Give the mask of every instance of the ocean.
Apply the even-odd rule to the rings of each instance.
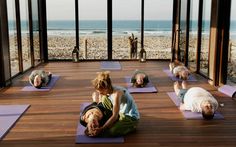
[[[172,32],[172,20],[145,20],[144,23],[144,35],[163,36],[170,36]],[[105,20],[80,20],[79,25],[79,34],[82,36],[106,35],[107,31],[107,21]],[[48,20],[47,25],[48,31],[48,35],[63,35],[74,36],[75,34],[75,22],[72,20]],[[141,24],[140,20],[114,20],[112,26],[113,35],[129,35],[132,33],[135,35],[140,34],[141,28]],[[232,21],[231,22],[230,32],[231,38],[232,38],[236,39],[236,20]],[[203,21],[203,34],[209,34],[209,30],[210,22],[208,21]],[[190,26],[191,33],[197,33],[197,21],[192,20],[190,23],[191,28]],[[21,21],[22,27],[22,33],[27,33],[27,25],[26,21]],[[10,30],[14,30],[14,25],[13,21],[9,21],[9,26]],[[37,26],[35,26],[33,30],[37,30]]]

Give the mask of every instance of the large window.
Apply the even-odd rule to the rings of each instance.
[[[171,50],[172,30],[172,15],[173,7],[172,9],[173,4],[173,0],[146,0],[144,4],[144,34],[144,49],[146,50],[147,54],[147,58],[152,59],[170,59],[171,57]]]
[[[199,1],[197,0],[191,0],[190,13],[190,20],[189,39],[189,43],[188,50],[189,48],[188,57],[188,65],[191,69],[195,71],[196,69],[196,64],[197,66],[196,59],[197,45],[197,41],[198,33],[197,35],[198,29],[198,20]]]
[[[40,62],[40,44],[39,40],[40,42],[39,37],[39,22],[38,7],[38,0],[33,0],[31,1],[32,7],[32,23],[33,39],[34,55],[34,61],[35,65],[39,64]]]
[[[48,58],[51,59],[71,59],[72,50],[76,44],[75,39],[75,0],[48,0],[46,1],[47,9],[47,20],[48,48]]]
[[[11,71],[11,76],[13,76],[19,73],[19,57],[18,50],[17,35],[16,24],[15,7],[15,0],[7,0],[8,19],[9,35],[9,41],[10,55]]]
[[[85,59],[106,59],[108,58],[107,49],[107,0],[79,0],[79,32],[80,40],[79,38],[80,50],[80,58]]]
[[[211,0],[203,0],[203,8],[202,25],[202,34],[201,43],[200,60],[200,72],[206,76],[208,76],[209,72],[209,65],[208,61],[209,55],[209,44],[210,28],[210,24]]]
[[[134,59],[138,58],[134,55],[130,56],[130,51],[133,45],[138,47],[133,47],[140,51],[141,32],[140,34],[141,28],[141,0],[113,0],[112,7],[113,21],[112,46],[112,58],[115,59],[128,59],[132,58]]]
[[[20,10],[21,26],[21,32],[22,52],[23,66],[23,70],[25,70],[31,67],[31,56],[30,43],[29,26],[28,4],[28,0],[21,0],[19,1],[20,6]]]
[[[231,3],[231,15],[230,32],[230,37],[229,48],[229,52],[228,69],[228,83],[231,84],[236,85],[236,1],[234,0],[232,0]]]

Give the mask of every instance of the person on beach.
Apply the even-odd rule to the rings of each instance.
[[[107,136],[122,136],[127,134],[136,130],[140,116],[137,106],[133,98],[126,88],[119,86],[113,86],[110,77],[109,72],[100,72],[92,82],[93,85],[96,91],[93,93],[92,98],[93,96],[93,101],[98,103],[101,102],[105,108],[111,110],[112,114],[110,118],[102,125],[98,127],[97,126],[92,129],[90,136],[106,135]]]
[[[36,88],[38,88],[38,89],[49,84],[50,80],[51,80],[52,76],[51,72],[46,73],[44,70],[35,70],[33,71],[32,71],[29,77],[29,80],[30,84]]]
[[[169,65],[169,68],[171,72],[172,72],[174,76],[179,78],[183,80],[187,80],[190,74],[190,71],[183,65],[179,63],[175,62],[171,62]]]
[[[178,81],[177,80],[174,84],[174,90],[176,94],[180,100],[181,101],[180,110],[189,110],[193,112],[198,112],[202,113],[203,118],[207,120],[213,119],[215,111],[216,111],[218,107],[218,103],[216,99],[207,91],[204,89],[200,87],[194,87],[187,89],[187,85],[186,81],[183,81],[182,84],[182,89]]]
[[[136,69],[131,79],[131,82],[133,87],[137,87],[141,88],[146,86],[149,82],[149,79],[146,73],[143,71]]]

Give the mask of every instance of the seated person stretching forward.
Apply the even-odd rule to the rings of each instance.
[[[131,79],[131,83],[132,83],[134,87],[137,87],[141,88],[146,86],[149,81],[147,74],[144,72],[136,69]]]
[[[96,128],[98,128],[104,125],[108,119],[112,116],[112,111],[109,109],[105,108],[101,102],[97,103],[98,102],[94,102],[84,108],[81,114],[80,119],[80,123],[84,126],[86,127],[85,132],[86,135],[89,136],[95,132],[92,131]]]
[[[126,88],[125,88],[118,86],[113,86],[108,72],[100,72],[102,73],[98,73],[97,77],[92,81],[94,87],[96,91],[93,93],[93,97],[95,102],[102,102],[103,106],[108,109],[112,111],[112,114],[110,118],[103,125],[96,128],[92,131],[93,133],[89,135],[92,136],[96,136],[100,134],[106,134],[106,136],[120,136],[125,135],[133,131],[135,131],[140,117],[136,104],[133,98]]]
[[[173,62],[169,64],[169,68],[171,72],[172,72],[174,76],[184,80],[187,80],[189,75],[190,75],[190,73],[188,69],[183,65],[182,65],[179,63],[178,63]]]
[[[49,73],[44,72],[46,71],[40,70],[36,70],[32,71],[32,72],[29,77],[29,80],[30,84],[36,88],[38,88],[38,89],[42,87],[43,86],[45,86],[50,82],[52,75],[49,71]]]
[[[203,118],[208,120],[213,119],[214,115],[215,112],[218,107],[218,103],[217,101],[209,92],[202,88],[198,87],[193,87],[189,89],[187,89],[187,86],[186,81],[183,81],[182,84],[182,88],[180,88],[180,86],[179,82],[176,81],[174,84],[174,89],[176,94],[180,100],[181,101],[180,110],[189,110],[193,112],[198,112],[202,113]]]

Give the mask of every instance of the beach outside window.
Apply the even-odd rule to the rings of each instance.
[[[34,61],[35,65],[39,64],[40,62],[40,46],[39,42],[40,44],[39,39],[39,23],[38,8],[38,0],[32,0],[31,5],[32,3],[32,17],[33,33],[33,39],[34,55]]]
[[[195,71],[196,69],[196,64],[197,66],[196,59],[197,43],[197,39],[198,23],[199,1],[197,0],[191,0],[190,11],[190,19],[189,36],[189,45],[188,50],[189,48],[188,57],[188,64],[189,68],[190,68]]]
[[[203,8],[202,25],[202,34],[201,43],[200,60],[200,72],[206,76],[208,76],[209,72],[208,70],[209,66],[208,62],[209,50],[209,45],[210,27],[210,23],[211,5],[211,0],[203,0]]]
[[[140,49],[141,35],[141,0],[113,0],[112,3],[112,19],[113,17],[112,26],[112,31],[113,29],[112,36],[112,58],[115,59],[137,59],[138,55],[138,54],[135,55],[136,49],[139,54]],[[134,54],[130,54],[131,49]]]
[[[166,1],[160,0],[146,0],[148,1],[144,1],[144,49],[146,50],[147,54],[147,59],[170,59],[171,57],[171,52],[172,32],[172,22],[173,4],[173,0],[164,0]]]
[[[13,76],[19,73],[19,58],[18,51],[17,34],[16,25],[15,8],[15,0],[7,0],[8,19],[9,37],[9,42],[10,56],[11,72],[11,76]]]
[[[54,59],[72,59],[72,49],[73,51],[75,44],[76,46],[75,35],[75,1],[73,0],[48,0],[46,1],[47,11],[47,25],[48,45],[48,58],[49,60]]]
[[[186,21],[187,13],[187,0],[181,0],[181,4],[180,17],[180,26],[179,35],[180,33],[179,38],[179,60],[184,63],[185,63],[185,62],[186,58],[185,60],[186,44],[186,26],[187,28],[186,24],[187,20]]]
[[[107,0],[79,0],[79,49],[80,47],[79,58],[82,59],[86,59],[90,60],[97,59],[107,59],[108,57],[107,44]]]
[[[22,0],[18,1],[20,2],[20,10],[21,26],[21,30],[22,46],[22,50],[23,66],[23,70],[25,70],[31,67],[31,57],[30,44],[29,27],[28,9],[28,0]]]
[[[231,14],[230,31],[230,37],[229,48],[229,52],[228,56],[229,54],[228,65],[228,74],[227,78],[228,76],[227,84],[234,85],[236,85],[236,1],[234,0],[232,0],[231,3]]]

